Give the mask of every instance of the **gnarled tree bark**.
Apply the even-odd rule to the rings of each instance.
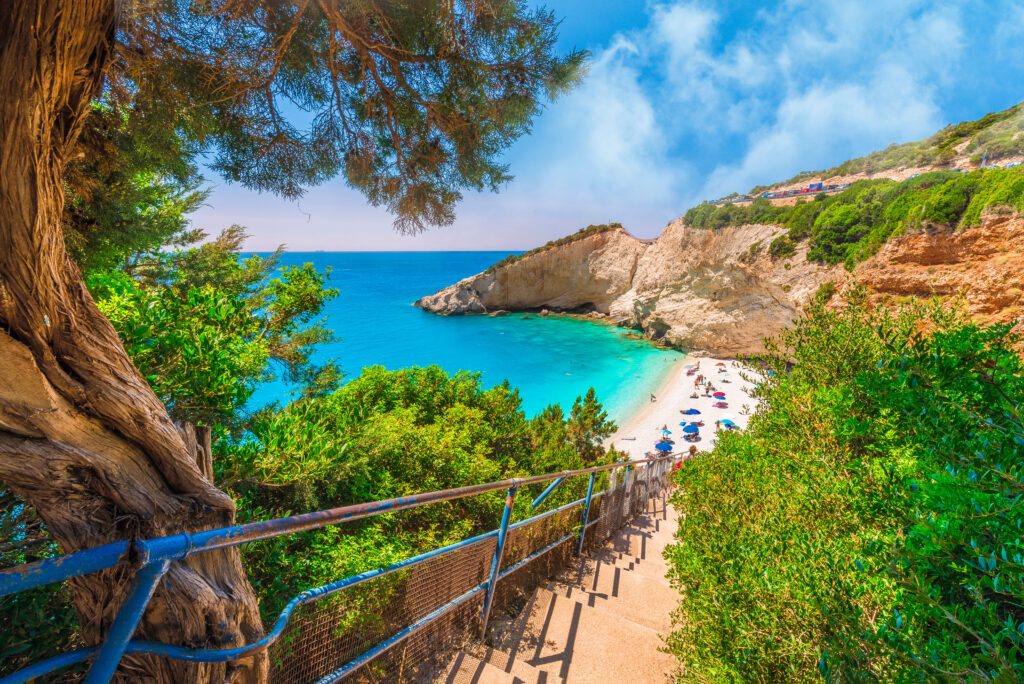
[[[194,433],[178,431],[163,406],[131,362],[110,323],[99,312],[65,250],[61,228],[64,166],[111,56],[120,2],[109,0],[0,0],[0,478],[35,508],[65,552],[118,540],[169,534],[231,523],[235,514],[232,500],[214,486],[207,461],[199,462]],[[236,646],[258,639],[263,633],[256,600],[236,550],[199,555],[174,564],[161,583],[136,637],[191,646]],[[265,656],[232,665],[193,665],[161,659],[126,657],[118,674],[124,680],[170,682],[221,681],[259,681],[266,678]],[[73,580],[74,598],[86,643],[101,641],[130,585],[133,573],[125,567]]]

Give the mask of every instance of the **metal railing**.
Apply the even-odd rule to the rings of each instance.
[[[92,659],[85,681],[90,684],[110,681],[125,654],[160,656],[197,663],[229,662],[265,651],[280,640],[294,614],[305,605],[382,577],[436,563],[432,577],[446,577],[450,586],[447,594],[432,589],[430,599],[418,602],[415,610],[403,610],[402,616],[413,620],[332,669],[303,672],[317,682],[333,682],[347,677],[444,617],[457,623],[464,632],[466,619],[456,620],[468,607],[480,603],[477,626],[485,634],[500,583],[555,550],[569,548],[569,554],[582,554],[588,529],[600,525],[600,541],[623,524],[648,499],[662,491],[674,457],[666,456],[469,486],[335,508],[278,519],[152,539],[118,542],[0,571],[0,597],[104,570],[122,564],[137,568],[131,588],[100,645],[66,652],[33,664],[0,680],[0,684],[22,683]],[[504,490],[506,499],[498,529],[300,593],[286,605],[264,638],[240,647],[220,649],[186,647],[164,643],[131,640],[147,606],[170,564],[190,556],[369,517]],[[589,475],[585,497],[515,523],[511,522],[517,494],[526,486],[551,482],[530,506],[535,509],[567,479]],[[329,629],[317,631],[304,625],[318,641],[315,651],[327,651],[324,662],[362,644],[347,642],[343,647]],[[506,560],[510,537],[542,536],[540,549],[516,541],[514,558]],[[605,492],[594,493],[597,474],[621,470],[625,473],[619,486],[613,473]],[[301,681],[293,672],[283,676],[288,681]],[[601,510],[595,519],[590,519],[594,504]],[[337,614],[324,613],[328,621],[337,620]],[[484,554],[490,554],[490,563],[483,568]],[[414,592],[406,588],[406,603]],[[574,517],[574,508],[581,508],[580,517]],[[298,660],[310,660],[307,653]]]

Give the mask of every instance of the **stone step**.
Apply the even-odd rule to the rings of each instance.
[[[609,550],[600,550],[593,553],[586,563],[586,570],[584,576],[617,567],[625,571],[664,582],[668,571],[668,565],[662,556],[649,556],[645,559],[641,559]],[[578,581],[583,581],[581,577]]]
[[[443,676],[435,681],[439,684],[533,684],[533,681],[523,679],[500,669],[468,653],[464,650],[457,654]]]
[[[594,570],[578,583],[558,582],[550,588],[561,596],[579,601],[589,606],[600,606],[606,610],[645,626],[667,633],[671,628],[671,614],[680,599],[678,593],[669,586],[663,575],[653,577],[618,566],[597,564]]]
[[[643,559],[655,557],[661,557],[666,547],[674,541],[674,537],[670,530],[674,530],[677,526],[675,522],[660,519],[647,516],[638,516],[633,524],[612,534],[607,543],[607,547],[617,552]]]
[[[512,654],[518,661],[549,675],[557,682],[599,682],[622,681],[611,673],[630,673],[630,679],[637,682],[664,682],[676,666],[673,656],[656,650],[661,641],[658,630],[635,622],[609,611],[601,605],[589,605],[544,588],[538,590],[525,634],[520,636],[518,651]],[[637,658],[637,652],[645,652],[644,658]]]

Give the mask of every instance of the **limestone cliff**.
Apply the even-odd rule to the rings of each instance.
[[[771,225],[749,225],[712,230],[691,228],[680,220],[670,224],[656,241],[639,240],[620,229],[557,245],[467,279],[416,302],[419,307],[442,315],[524,310],[596,312],[617,324],[642,331],[645,336],[681,348],[723,356],[762,352],[764,339],[789,325],[824,282],[834,282],[842,289],[860,283],[880,300],[903,297],[962,297],[969,311],[983,321],[1024,321],[1024,216],[991,214],[977,227],[920,231],[891,239],[877,254],[850,273],[838,266],[831,267],[807,261],[805,242],[791,258],[771,259],[766,246],[784,230]]]
[[[504,310],[590,311],[605,315],[617,324],[642,330],[646,336],[679,347],[723,355],[734,355],[761,351],[761,338],[776,333],[791,322],[820,284],[831,279],[833,270],[807,262],[804,249],[788,260],[771,260],[764,248],[781,230],[774,226],[754,225],[710,231],[690,228],[679,221],[670,224],[656,241],[641,241],[620,230],[594,235],[537,253],[464,280],[416,303],[425,310],[443,314],[483,313]]]
[[[608,313],[610,303],[630,289],[638,260],[648,245],[620,229],[588,236],[534,253],[466,279],[435,294],[421,299],[415,304],[426,310],[443,314],[486,313],[500,310],[516,310],[546,308],[562,311],[586,310]]]

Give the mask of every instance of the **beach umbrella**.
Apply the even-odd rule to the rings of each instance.
[[[723,425],[730,428],[735,426],[735,424],[732,420],[728,419],[721,419],[719,422]]]
[[[669,435],[673,433],[668,429],[664,427],[661,431],[663,435]]]
[[[655,445],[655,449],[662,452],[672,452],[673,446],[666,442],[660,442]]]
[[[687,410],[682,412],[685,415],[700,415],[701,413],[700,411],[694,408],[688,408]]]
[[[683,427],[683,432],[689,434],[698,434],[699,430],[698,426],[694,424],[689,424]]]
[[[726,396],[724,392],[714,392],[712,396],[718,399],[724,399]]]
[[[714,365],[721,367],[723,367],[727,365],[723,362],[719,362]]]

